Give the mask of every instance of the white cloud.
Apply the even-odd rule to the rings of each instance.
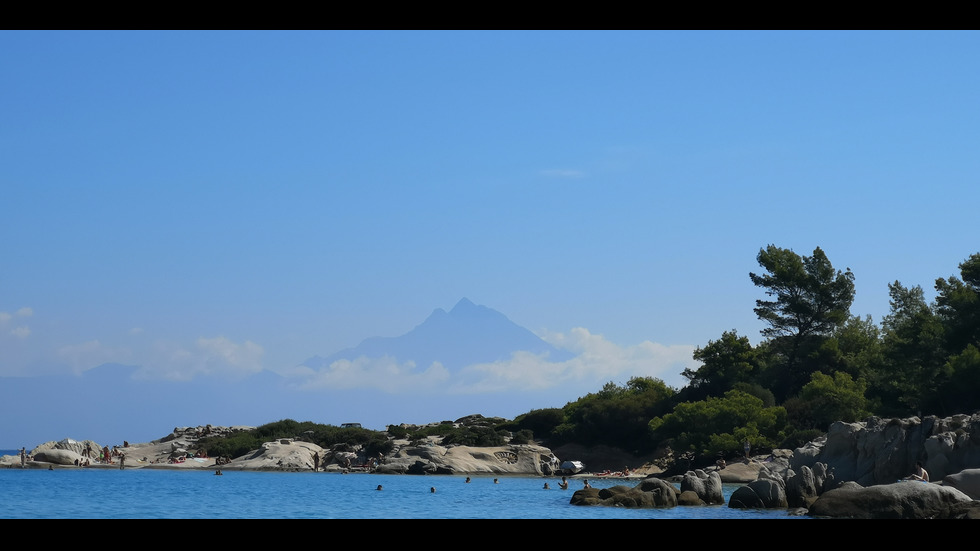
[[[171,343],[157,342],[148,357],[148,361],[143,361],[139,377],[150,379],[160,378],[178,381],[187,381],[202,375],[212,375],[236,378],[256,373],[262,370],[263,347],[253,342],[237,343],[225,337],[202,338],[189,347]]]
[[[638,376],[655,377],[678,389],[684,383],[680,373],[685,367],[693,367],[692,354],[696,347],[692,345],[666,345],[645,341],[637,345],[623,347],[581,328],[575,328],[567,334],[553,333],[542,338],[559,348],[574,352],[577,356],[565,362],[550,361],[546,356],[523,352],[516,352],[506,361],[468,366],[453,374],[437,362],[421,370],[411,361],[401,362],[393,358],[343,360],[335,362],[326,368],[318,370],[304,368],[291,371],[290,376],[299,381],[299,387],[308,390],[375,389],[391,394],[420,393],[466,394],[539,391],[571,386],[597,391],[609,380],[623,385],[630,378]]]
[[[33,310],[27,306],[19,309],[13,314],[6,312],[0,312],[0,326],[4,326],[4,330],[6,331],[6,326],[15,318],[21,318],[33,316]],[[25,325],[20,325],[9,330],[7,333],[16,338],[22,340],[27,339],[31,334],[31,329]]]
[[[565,362],[550,362],[546,357],[525,353],[516,353],[508,361],[470,366],[461,371],[461,377],[453,387],[453,392],[466,393],[541,390],[572,384],[600,385],[610,381],[625,383],[627,379],[638,376],[659,378],[669,386],[682,387],[681,371],[692,364],[692,354],[696,347],[692,345],[666,345],[645,341],[637,345],[624,347],[607,340],[602,335],[595,335],[583,328],[576,328],[567,334],[555,333],[541,337],[558,348],[575,352],[577,356]]]
[[[229,369],[254,373],[262,370],[261,359],[264,351],[258,344],[246,340],[243,344],[237,344],[224,337],[200,338],[197,342],[198,349],[207,354],[209,367],[218,370]]]
[[[304,390],[374,389],[391,394],[400,394],[410,392],[425,392],[437,390],[443,387],[450,377],[449,371],[439,363],[434,363],[423,370],[416,369],[416,363],[411,361],[400,363],[393,358],[387,356],[382,358],[371,358],[363,357],[353,360],[340,360],[323,369],[308,372],[309,378],[298,386]]]
[[[201,338],[189,345],[160,341],[153,343],[145,349],[136,350],[126,347],[113,347],[96,340],[59,347],[56,352],[59,362],[77,374],[107,363],[115,363],[140,366],[136,377],[150,380],[159,379],[177,381],[189,381],[201,375],[223,376],[232,379],[256,373],[262,370],[263,348],[250,340],[238,344],[224,337]]]

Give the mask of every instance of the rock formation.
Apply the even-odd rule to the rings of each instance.
[[[655,478],[647,478],[632,488],[623,485],[619,485],[604,489],[586,488],[575,491],[570,501],[571,505],[588,505],[617,506],[633,508],[669,508],[678,506],[678,497],[680,492],[668,482]]]
[[[760,478],[735,490],[729,500],[729,508],[762,508],[766,509],[779,508],[788,508],[789,504],[786,495],[785,482],[780,476],[773,474],[769,470],[760,471]]]
[[[736,490],[728,501],[731,508],[806,508],[809,515],[855,518],[980,518],[980,503],[974,500],[980,493],[980,415],[960,415],[942,419],[935,417],[882,420],[875,417],[859,423],[834,423],[825,436],[795,450],[786,468],[760,470],[759,478]],[[934,483],[901,480],[910,474],[916,461],[922,461]]]
[[[945,476],[942,481],[943,485],[956,488],[975,500],[980,500],[980,469],[967,469],[958,473]]]
[[[862,487],[855,483],[848,483],[839,488],[826,492],[813,502],[809,510],[809,516],[821,517],[865,519],[907,519],[952,518],[974,501],[958,489],[917,481],[903,481],[891,484]]]
[[[454,474],[458,473],[487,474],[517,474],[550,476],[557,472],[560,462],[550,449],[535,445],[508,445],[496,447],[442,446],[430,443],[429,445],[413,447],[405,446],[377,467],[377,472],[395,474]]]
[[[697,501],[692,500],[690,497],[686,497],[682,500],[684,505],[709,505],[724,504],[722,481],[718,471],[714,471],[710,473],[700,470],[696,470],[687,472],[682,478],[680,487],[681,495],[690,492],[697,496]]]
[[[890,419],[871,418],[864,422],[852,423],[837,422],[832,425],[826,436],[796,450],[793,456],[792,467],[796,470],[805,465],[811,467],[818,462],[825,463],[839,481],[854,481],[863,486],[890,484],[909,475],[917,461],[921,461],[933,481],[942,480],[944,476],[980,466],[980,414],[941,418],[930,416],[924,418]]]

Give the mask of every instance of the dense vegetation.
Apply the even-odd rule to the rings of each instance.
[[[891,309],[880,325],[850,313],[855,291],[853,273],[835,269],[819,246],[810,257],[770,245],[756,256],[764,272],[748,276],[767,296],[756,302],[755,314],[766,323],[761,344],[753,346],[748,338],[731,329],[696,350],[693,356],[702,366],[683,372],[690,384],[680,390],[670,389],[657,379],[632,379],[623,388],[609,383],[598,393],[590,394],[562,408],[532,411],[515,419],[513,425],[555,443],[605,444],[640,453],[668,446],[677,452],[713,459],[718,454],[731,457],[742,454],[745,440],[756,450],[797,446],[826,431],[832,421],[855,421],[870,416],[949,415],[980,410],[980,254],[974,254],[960,264],[960,276],[935,280],[936,299],[928,304],[921,286],[907,287],[897,281],[888,285]]]
[[[361,446],[369,456],[375,456],[381,453],[386,454],[391,451],[393,445],[384,433],[362,428],[343,428],[309,422],[299,422],[288,419],[263,425],[252,430],[239,432],[227,437],[214,437],[202,439],[198,443],[198,448],[206,451],[210,456],[236,458],[261,448],[263,443],[283,438],[301,438],[306,441],[314,443],[324,448],[340,451],[347,451],[354,446]]]
[[[232,458],[240,457],[260,448],[263,443],[285,438],[303,440],[334,451],[352,451],[357,447],[368,457],[390,454],[394,445],[389,437],[409,440],[411,444],[419,444],[428,436],[439,436],[443,445],[462,445],[483,447],[503,445],[509,438],[512,443],[526,443],[531,441],[531,430],[518,430],[515,434],[501,427],[503,423],[488,419],[485,426],[466,425],[457,427],[453,422],[444,422],[420,427],[396,425],[389,426],[385,432],[361,428],[345,428],[305,421],[301,422],[288,419],[263,425],[251,430],[239,432],[229,436],[220,436],[201,439],[196,446],[211,456]]]
[[[511,421],[474,427],[444,423],[421,427],[389,426],[388,434],[418,442],[427,436],[441,435],[443,442],[476,446],[497,446],[510,436],[517,443],[535,440],[554,446],[569,443],[615,446],[639,455],[666,449],[703,460],[741,455],[746,440],[757,452],[779,447],[795,447],[826,431],[832,421],[857,421],[870,415],[893,416],[966,413],[980,409],[980,254],[974,254],[960,264],[960,275],[935,280],[936,299],[928,304],[921,286],[907,287],[896,281],[888,286],[891,310],[878,326],[869,318],[850,314],[855,291],[853,273],[835,269],[819,246],[809,257],[770,245],[756,256],[763,273],[748,275],[767,297],[756,301],[755,313],[766,325],[759,345],[732,329],[697,349],[692,356],[701,366],[682,373],[689,382],[682,390],[669,387],[660,379],[636,377],[622,386],[611,383],[560,408],[532,410]],[[212,455],[239,456],[274,438],[301,436],[326,448],[360,443],[371,456],[391,450],[386,434],[364,429],[349,429],[285,420],[208,445]]]

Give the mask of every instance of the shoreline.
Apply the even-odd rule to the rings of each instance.
[[[215,458],[191,458],[179,463],[175,462],[148,460],[127,460],[121,467],[118,458],[111,463],[92,462],[88,465],[61,464],[43,461],[27,461],[23,469],[36,470],[85,469],[114,470],[218,471],[241,472],[288,472],[295,473],[314,472],[312,468],[270,466],[258,467],[232,463],[218,464]],[[528,472],[459,471],[451,473],[402,473],[360,468],[345,468],[332,463],[315,472],[327,474],[378,474],[416,476],[463,476],[485,478],[531,477],[560,479],[564,477],[574,481],[597,480],[614,480],[624,482],[638,482],[648,478],[659,478],[673,482],[679,482],[683,476],[664,477],[659,469],[639,468],[629,474],[585,472],[570,474],[559,472],[548,474]],[[756,459],[729,464],[725,469],[709,469],[704,472],[718,472],[723,483],[747,483],[755,480],[763,463]],[[0,468],[21,469],[18,456],[5,455],[0,457]],[[130,449],[139,449],[138,444]]]
[[[232,428],[207,426],[194,429],[176,430],[167,437],[147,443],[125,443],[112,449],[109,462],[99,462],[96,442],[67,439],[40,445],[30,451],[24,469],[140,469],[165,470],[286,472],[319,472],[349,474],[393,474],[495,477],[511,476],[581,480],[608,480],[623,483],[637,483],[647,478],[680,481],[682,476],[666,476],[663,470],[642,458],[629,456],[614,448],[587,448],[573,445],[552,449],[535,444],[524,444],[489,447],[454,446],[442,447],[432,436],[426,443],[412,446],[407,439],[395,440],[395,451],[380,460],[348,453],[336,453],[301,439],[283,438],[264,443],[259,449],[237,458],[210,457],[197,448],[196,442],[200,434],[235,430]],[[750,482],[756,479],[763,464],[757,459],[733,462],[723,469],[707,468],[704,472],[718,472],[723,482]],[[570,473],[559,468],[559,455],[593,465],[593,470]],[[21,468],[19,449],[16,455],[0,456],[0,468]]]

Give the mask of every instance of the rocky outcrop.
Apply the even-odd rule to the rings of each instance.
[[[863,486],[889,484],[908,476],[912,471],[917,461],[921,461],[933,480],[941,480],[948,475],[972,468],[980,468],[980,414],[941,418],[930,416],[922,418],[892,419],[871,418],[864,422],[852,423],[835,422],[824,437],[794,451],[792,468],[797,471],[803,466],[812,466],[818,462],[826,464],[838,481],[854,481]]]
[[[809,515],[817,517],[864,519],[895,519],[958,518],[972,508],[973,500],[968,496],[955,488],[917,481],[904,481],[890,484],[866,487],[850,482],[836,489],[826,492],[814,501],[809,510]]]
[[[430,437],[420,444],[402,440],[393,440],[394,449],[390,457],[368,457],[366,450],[359,444],[339,444],[328,450],[305,440],[311,435],[303,434],[264,443],[257,449],[237,458],[209,458],[202,448],[202,439],[215,436],[229,436],[252,428],[243,426],[225,427],[207,425],[196,427],[176,427],[168,436],[152,442],[116,447],[112,452],[125,455],[125,468],[208,469],[299,472],[317,470],[332,472],[354,471],[399,474],[503,474],[553,476],[559,471],[560,459],[548,448],[531,444],[507,444],[495,447],[441,446],[439,437]],[[101,448],[96,442],[66,439],[60,442],[52,442],[36,447],[28,466],[39,468],[49,466],[75,466],[88,445],[96,459]],[[463,419],[473,427],[500,422],[496,418],[472,416]],[[20,466],[18,456],[5,456],[0,467]],[[111,466],[93,461],[91,466],[96,468]]]
[[[33,461],[58,465],[76,465],[82,460],[82,456],[74,451],[63,449],[49,449],[37,452],[33,456]]]
[[[724,500],[722,484],[722,480],[717,470],[710,473],[700,470],[695,470],[687,473],[682,477],[680,487],[681,494],[693,493],[697,499],[696,501],[687,496],[682,499],[683,504],[688,505],[709,505],[724,504]]]
[[[817,463],[814,469],[804,465],[798,473],[793,473],[787,477],[785,487],[788,506],[796,508],[802,507],[807,508],[823,491],[823,487],[826,476],[826,467],[821,463]]]
[[[175,427],[171,434],[159,440],[161,442],[168,442],[178,440],[185,442],[196,442],[202,438],[213,437],[226,437],[231,436],[237,433],[253,430],[255,427],[245,426],[213,426],[209,424],[208,425],[192,427]]]
[[[37,467],[46,467],[46,465],[71,466],[76,466],[87,459],[94,459],[98,457],[101,447],[91,440],[79,441],[67,438],[60,441],[52,441],[39,445],[29,452],[30,460],[30,466]]]
[[[786,495],[785,482],[780,476],[764,469],[760,474],[760,478],[735,490],[729,500],[729,508],[760,508],[764,509],[785,508],[789,506]]]
[[[314,455],[324,456],[325,450],[316,444],[290,439],[281,439],[264,443],[261,448],[221,466],[222,469],[230,470],[285,471],[297,472],[304,471],[312,471],[314,466]]]
[[[549,476],[557,473],[560,462],[550,449],[540,446],[528,444],[522,445],[507,445],[496,447],[442,446],[430,443],[429,445],[404,447],[376,467],[376,472],[394,474],[516,474]]]
[[[980,503],[974,500],[980,493],[980,467],[980,453],[980,416],[961,415],[942,419],[934,417],[884,420],[875,417],[860,423],[835,423],[825,436],[795,450],[786,467],[760,469],[758,479],[736,490],[729,499],[729,506],[739,508],[791,508],[808,510],[810,515],[852,518],[980,518]],[[916,461],[923,462],[934,483],[926,483],[901,480],[911,473]],[[943,484],[934,482],[941,475]]]
[[[587,488],[575,491],[570,501],[571,505],[586,505],[617,506],[631,508],[671,508],[677,506],[680,492],[668,482],[655,478],[648,478],[633,487],[619,485],[603,489]]]
[[[944,486],[956,488],[975,500],[980,500],[980,469],[967,469],[958,473],[945,476],[942,481]]]

